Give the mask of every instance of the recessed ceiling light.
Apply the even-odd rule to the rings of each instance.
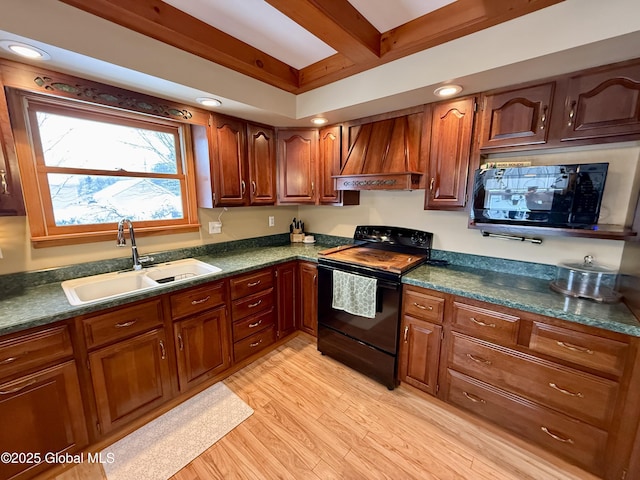
[[[42,50],[36,47],[21,42],[10,40],[0,40],[0,47],[10,52],[15,54],[26,58],[33,59],[47,60],[51,58],[49,54]]]
[[[446,85],[439,87],[434,90],[435,95],[442,97],[447,97],[458,94],[462,91],[462,87],[459,85],[450,84],[452,85]]]
[[[328,121],[326,118],[322,117],[315,117],[311,119],[311,122],[316,125],[323,125],[327,123]]]
[[[196,99],[198,103],[199,103],[205,106],[212,107],[218,107],[222,105],[221,101],[217,99],[208,97],[200,97]]]

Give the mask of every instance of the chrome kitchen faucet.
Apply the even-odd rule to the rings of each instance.
[[[124,223],[128,224],[130,240],[131,240],[133,267],[134,270],[141,270],[142,266],[141,261],[152,261],[153,257],[146,256],[142,257],[139,257],[136,244],[135,237],[134,228],[132,222],[127,218],[122,218],[118,224],[117,243],[115,244],[119,247],[123,247],[126,246],[126,239],[124,235]]]

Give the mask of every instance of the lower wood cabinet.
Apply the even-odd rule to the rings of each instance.
[[[87,445],[88,439],[83,408],[75,362],[70,361],[7,381],[0,382],[0,417],[2,424],[0,431],[0,451],[28,456],[17,458],[15,463],[3,461],[0,470],[0,478],[5,479],[29,478],[52,465],[46,462],[45,455],[55,453],[73,453]]]
[[[230,367],[230,355],[229,348],[227,311],[225,305],[214,309],[192,317],[174,323],[174,336],[175,340],[179,383],[180,391],[184,391],[215,376]]]
[[[89,359],[92,381],[101,433],[104,434],[133,420],[161,405],[172,396],[168,349],[164,329],[161,328],[130,338],[100,349],[89,354]]]
[[[296,297],[298,276],[297,271],[297,262],[289,262],[276,267],[277,291],[277,338],[283,338],[295,331],[297,327],[297,320],[296,309],[297,299]]]
[[[309,262],[299,262],[299,285],[300,299],[299,304],[300,330],[317,337],[318,321],[318,298],[317,265]]]
[[[438,387],[437,383],[442,331],[442,326],[407,316],[404,316],[402,326],[403,330],[400,349],[400,365],[399,372],[400,380],[430,394],[435,395]]]

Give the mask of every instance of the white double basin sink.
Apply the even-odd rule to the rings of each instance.
[[[68,300],[71,305],[80,305],[112,298],[157,287],[163,284],[183,281],[204,275],[220,272],[221,269],[195,259],[190,258],[151,266],[138,271],[115,272],[79,278],[62,282],[61,286]]]

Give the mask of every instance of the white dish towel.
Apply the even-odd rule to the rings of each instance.
[[[336,270],[333,270],[333,291],[332,308],[342,310],[354,315],[370,318],[375,318],[376,308],[376,292],[377,282],[375,278],[370,278]]]

